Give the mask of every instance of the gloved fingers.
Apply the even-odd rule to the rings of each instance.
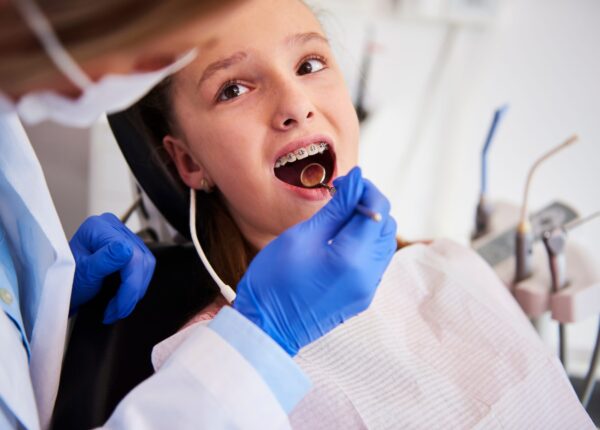
[[[117,231],[130,239],[135,249],[139,250],[139,252],[143,254],[145,266],[144,272],[145,274],[143,284],[147,286],[152,278],[155,266],[155,259],[153,255],[139,236],[134,233],[129,229],[112,213],[105,213],[99,216],[104,219],[108,223]]]
[[[133,250],[131,245],[123,240],[115,240],[105,245],[81,261],[78,268],[87,281],[100,283],[105,277],[119,270],[128,264],[133,255]]]
[[[154,257],[149,251],[145,252],[138,247],[134,247],[132,258],[126,266],[121,269],[121,278],[122,282],[115,297],[110,301],[105,312],[104,319],[104,324],[109,324],[114,322],[129,315],[136,305],[146,292],[154,271],[155,265],[155,261]]]
[[[125,241],[131,246],[133,254],[129,262],[120,268],[121,279],[122,281],[116,296],[111,300],[106,309],[104,317],[104,323],[109,324],[114,322],[129,315],[135,306],[144,295],[151,280],[155,266],[155,258],[141,239],[124,225],[114,214],[109,213],[105,213],[99,216],[102,220],[110,226],[112,232],[106,232],[105,235]]]
[[[389,216],[386,221],[382,228],[381,237],[385,239],[392,237],[395,243],[396,241],[397,227],[397,223],[393,217]]]
[[[110,213],[104,213],[98,217],[112,227],[113,235],[122,235],[127,237],[133,242],[138,245],[139,248],[145,249],[146,247],[142,240],[134,233],[123,224],[114,214]]]
[[[306,231],[315,240],[325,243],[331,238],[335,236],[353,214],[355,207],[363,193],[364,186],[361,171],[359,167],[354,167],[346,176],[338,177],[334,182],[337,191],[329,202],[311,218],[302,224],[302,229]]]
[[[88,217],[79,228],[71,240],[70,245],[73,253],[79,256],[83,256],[91,254],[95,252],[109,243],[115,241],[121,241],[129,235],[124,235],[120,227],[123,224],[112,214],[106,213],[101,215]]]
[[[364,190],[359,202],[365,206],[384,215],[388,215],[391,209],[391,205],[389,201],[381,191],[369,180],[365,178],[363,179],[364,185]]]
[[[374,296],[382,276],[393,256],[396,248],[395,234],[396,228],[396,221],[387,213],[383,212],[385,205],[381,205],[383,221],[377,223],[361,214],[356,213],[344,229],[330,244],[327,263],[333,271],[348,271],[355,284],[354,289],[344,289],[345,298],[352,297],[351,301],[347,302],[346,315],[354,315],[365,310],[370,304]]]
[[[93,298],[100,288],[104,278],[115,271],[121,271],[122,284],[116,297],[111,301],[105,313],[105,322],[112,322],[129,314],[135,305],[145,293],[152,277],[155,265],[154,257],[140,238],[125,226],[114,214],[105,213],[101,215],[89,217],[80,227],[69,243],[77,264],[71,303],[71,311],[76,310],[78,306]]]
[[[386,219],[385,224],[382,228],[381,234],[379,240],[380,246],[377,247],[377,251],[379,251],[382,259],[389,259],[393,256],[397,249],[396,235],[397,231],[397,224],[395,220],[391,215]]]
[[[105,222],[98,216],[90,216],[79,227],[69,242],[71,250],[74,256],[79,257],[84,257],[89,255],[106,244],[102,237],[98,237],[98,230],[103,231],[107,229],[104,228]]]
[[[332,237],[333,243],[335,243],[352,248],[356,245],[362,247],[377,242],[382,234],[384,227],[391,228],[386,222],[389,218],[390,204],[387,198],[368,180],[363,180],[364,186],[364,191],[359,201],[363,205],[373,211],[378,212],[381,216],[381,221],[377,222],[362,214],[357,212],[351,218],[335,237]]]
[[[98,216],[101,220],[112,228],[116,232],[120,234],[124,234],[133,238],[138,237],[130,230],[112,213],[107,212]]]
[[[143,261],[143,267],[144,279],[142,285],[144,286],[138,290],[140,292],[140,296],[138,297],[138,301],[142,298],[145,293],[148,286],[152,278],[155,269],[156,261],[154,256],[140,237],[127,228],[119,221],[121,229],[130,236],[132,240],[137,246],[137,248],[133,248],[139,250],[142,255]]]
[[[76,258],[76,268],[73,289],[71,296],[70,314],[74,313],[82,304],[87,302],[97,294],[105,277],[119,270],[126,265],[131,260],[133,253],[132,246],[121,238],[107,243],[98,249],[91,247],[82,246],[72,249]]]
[[[114,264],[110,264],[105,268],[106,264],[100,259],[94,259],[90,260],[90,270],[94,270],[98,271],[98,277],[103,277],[120,269],[127,263],[133,254],[134,249],[145,255],[148,260],[154,260],[154,258],[141,239],[124,225],[114,214],[109,213],[105,213],[99,216],[89,217],[79,229],[80,235],[76,234],[80,246],[86,249],[86,254],[95,254],[98,250],[110,245],[116,252],[120,246],[129,254],[129,258],[121,264],[115,261]],[[152,269],[147,274],[148,282],[155,264],[151,264]]]

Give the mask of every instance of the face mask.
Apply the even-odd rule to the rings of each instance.
[[[51,91],[39,91],[25,95],[16,103],[0,93],[0,112],[16,112],[25,123],[34,124],[47,120],[51,120],[67,126],[78,127],[89,127],[103,114],[117,112],[126,108],[136,102],[167,76],[180,70],[194,60],[197,55],[197,50],[193,49],[165,68],[152,72],[123,75],[106,75],[97,82],[92,82],[63,47],[53,31],[49,23],[32,0],[18,0],[13,3],[18,7],[30,28],[36,35],[51,59],[61,72],[83,92],[77,99],[68,98]]]

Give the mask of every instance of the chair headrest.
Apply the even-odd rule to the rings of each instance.
[[[159,142],[145,130],[135,109],[129,109],[124,111],[108,115],[108,121],[118,144],[139,185],[170,224],[185,238],[190,239],[188,215],[189,207],[189,190],[181,180],[173,163],[166,162],[166,154],[161,142]]]

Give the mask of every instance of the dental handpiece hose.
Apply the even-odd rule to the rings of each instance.
[[[542,236],[543,243],[547,252],[551,276],[552,286],[552,292],[557,293],[568,286],[565,249],[566,245],[567,233],[580,226],[596,218],[600,217],[600,210],[585,217],[570,222],[564,225],[544,232]],[[566,328],[564,323],[559,322],[558,326],[559,330],[559,358],[566,369]]]
[[[516,262],[514,284],[520,282],[530,277],[533,272],[533,244],[535,239],[533,230],[528,215],[528,202],[529,192],[533,176],[540,165],[560,151],[578,141],[578,137],[575,133],[562,143],[551,149],[536,160],[530,169],[527,178],[524,190],[523,203],[521,209],[520,218],[515,239],[515,260]]]
[[[542,239],[548,255],[551,275],[553,293],[557,293],[568,285],[566,273],[566,264],[564,251],[566,243],[566,232],[564,228],[559,227],[549,231],[544,232]],[[558,326],[559,334],[558,338],[559,342],[559,358],[566,370],[566,328],[564,323],[559,322]]]
[[[591,398],[594,391],[594,387],[596,380],[595,376],[598,365],[600,361],[600,320],[598,326],[596,342],[593,351],[588,370],[585,377],[582,391],[580,397],[583,407],[587,409]],[[591,221],[596,219],[600,219],[600,211],[597,211],[587,216],[572,221],[564,225],[563,228],[565,235],[574,229]]]

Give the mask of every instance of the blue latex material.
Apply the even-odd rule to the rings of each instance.
[[[89,217],[79,228],[69,243],[76,263],[76,268],[70,307],[70,314],[74,314],[80,306],[93,298],[99,291],[105,277],[119,270],[121,277],[121,284],[116,295],[109,303],[104,315],[104,324],[110,324],[129,315],[140,299],[144,296],[153,274],[155,266],[155,259],[141,239],[127,228],[117,217],[110,213]]]
[[[396,249],[396,223],[389,213],[390,203],[368,180],[363,179],[359,168],[354,168],[347,176],[336,179],[334,183],[337,191],[332,200],[311,218],[287,230],[269,244],[255,257],[238,286],[234,308],[261,328],[293,357],[301,348],[322,336],[349,318],[366,309],[371,302],[380,280]],[[382,222],[376,222],[355,211],[358,202],[382,214]]]

